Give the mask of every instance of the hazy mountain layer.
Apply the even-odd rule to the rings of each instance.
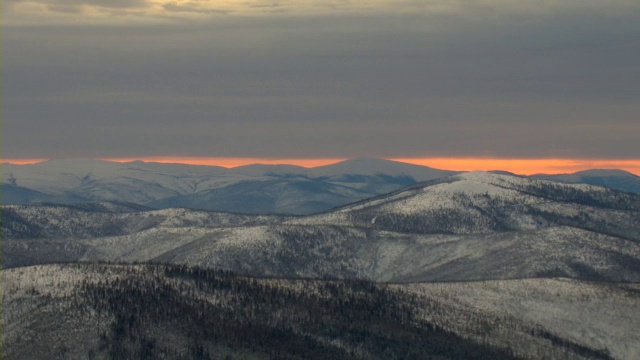
[[[326,210],[355,201],[392,191],[415,182],[444,177],[455,173],[421,166],[385,160],[362,158],[310,169],[292,165],[251,165],[229,169],[212,166],[198,166],[136,162],[118,163],[95,160],[54,160],[32,165],[20,165],[2,164],[2,180],[3,204],[24,204],[42,202],[69,204],[110,201],[121,202],[125,201],[158,208],[183,207],[232,212],[307,214]]]
[[[533,178],[547,180],[569,183],[581,183],[604,186],[610,188],[633,193],[640,193],[640,177],[625,171],[619,170],[588,170],[586,171],[582,171],[571,174],[561,174],[555,175],[541,174],[532,176]]]
[[[135,203],[155,208],[183,207],[230,212],[257,213],[311,214],[390,192],[418,182],[444,178],[458,172],[433,169],[427,167],[379,159],[361,158],[330,165],[312,168],[288,165],[251,165],[228,169],[214,166],[200,166],[136,162],[118,163],[95,160],[54,160],[32,165],[20,165],[2,164],[2,204],[56,203],[69,204],[110,201]],[[580,183],[600,185],[628,192],[640,193],[640,177],[621,170],[590,170],[572,174],[556,175],[536,175],[532,178],[568,183]]]

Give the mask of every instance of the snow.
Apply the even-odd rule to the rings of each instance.
[[[638,359],[640,355],[640,324],[637,320],[638,297],[630,295],[639,291],[640,286],[631,284],[605,284],[566,279],[525,279],[523,280],[504,280],[458,283],[440,283],[405,285],[396,286],[427,298],[440,299],[464,309],[484,314],[488,317],[509,318],[519,319],[529,324],[539,324],[554,334],[561,334],[572,341],[597,349],[607,348],[616,359]]]
[[[307,175],[308,169],[300,166],[290,165],[276,165],[254,164],[251,165],[240,166],[232,168],[227,171],[234,174],[245,175],[255,177],[264,177],[274,173],[278,174],[289,175]]]
[[[56,159],[36,164],[24,165],[3,164],[2,182],[19,186],[50,195],[62,197],[58,201],[77,202],[80,198],[89,201],[123,201],[147,204],[155,201],[194,194],[204,191],[218,189],[248,181],[264,181],[294,177],[298,180],[302,179],[324,177],[323,182],[330,183],[336,192],[333,197],[342,196],[356,200],[375,194],[369,190],[358,190],[365,188],[369,183],[360,184],[349,182],[339,178],[344,175],[372,175],[407,176],[422,180],[446,176],[452,173],[419,166],[378,159],[356,159],[329,166],[313,168],[306,168],[290,165],[265,165],[257,164],[227,169],[222,167],[151,163],[138,161],[123,163],[86,159]],[[388,191],[397,189],[398,185],[393,184]],[[331,177],[335,177],[336,183],[332,183]],[[346,202],[342,200],[333,206]]]
[[[248,227],[236,228],[229,230],[224,238],[220,241],[220,245],[238,247],[246,249],[248,247],[254,247],[260,244],[269,243],[272,241],[272,237],[268,232],[268,226],[257,226],[255,227]]]
[[[343,209],[342,212],[350,212],[380,206],[380,211],[401,214],[413,214],[436,209],[453,209],[460,208],[462,204],[456,199],[455,194],[462,194],[470,196],[479,195],[501,198],[517,199],[519,203],[530,203],[536,200],[532,197],[523,195],[518,191],[506,187],[519,179],[514,177],[483,172],[473,172],[451,177],[456,181],[450,182],[445,182],[415,190],[410,190]]]
[[[336,176],[346,174],[371,175],[406,176],[412,177],[417,181],[424,181],[432,179],[441,178],[456,173],[452,171],[442,170],[411,164],[388,160],[373,158],[356,158],[329,165],[313,168],[308,170],[307,174],[314,177],[327,176]]]
[[[116,189],[128,186],[136,188],[142,184],[152,198],[158,198],[166,195],[169,190],[182,195],[206,189],[211,189],[250,179],[256,177],[240,174],[236,174],[224,168],[212,166],[201,166],[177,164],[165,164],[138,162],[120,163],[97,160],[77,159],[57,159],[36,164],[22,165],[3,164],[3,183],[10,183],[14,181],[16,185],[51,194],[60,194],[84,185],[101,185],[97,190],[104,191],[104,185],[111,185]],[[152,192],[154,187],[163,189],[156,197]],[[94,195],[100,197],[100,193]]]

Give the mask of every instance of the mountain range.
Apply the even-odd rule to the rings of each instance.
[[[390,192],[415,183],[448,177],[460,172],[435,169],[423,166],[372,158],[358,158],[330,165],[311,168],[288,165],[250,165],[227,169],[222,167],[139,162],[119,163],[98,160],[60,159],[29,165],[2,164],[2,204],[56,203],[69,204],[100,202],[128,202],[156,209],[182,207],[196,209],[245,213],[307,215]],[[532,178],[569,183],[582,183],[606,186],[623,191],[640,193],[640,177],[620,170],[593,170],[567,175],[536,175]]]
[[[404,358],[477,358],[636,359],[640,354],[640,328],[637,319],[640,297],[640,195],[602,186],[545,180],[494,172],[468,172],[433,177],[392,191],[308,215],[246,214],[179,208],[153,209],[133,202],[3,205],[1,211],[2,234],[4,353],[9,358],[44,358],[52,355],[73,358],[325,358],[371,359]],[[245,176],[265,176],[265,166],[249,167]],[[83,173],[60,175],[59,184],[65,184]],[[368,167],[361,176],[383,177]],[[186,184],[167,175],[164,181]],[[279,167],[290,175],[297,168]],[[345,179],[328,171],[323,176]],[[396,171],[396,179],[408,174]]]
[[[458,281],[538,277],[547,276],[610,281],[640,281],[640,195],[621,192],[598,186],[566,184],[484,172],[472,172],[416,184],[391,193],[318,214],[305,216],[248,215],[181,209],[141,210],[136,206],[119,204],[69,205],[14,205],[2,207],[3,264],[7,267],[62,261],[158,261],[227,269],[249,275],[357,278],[378,281]]]

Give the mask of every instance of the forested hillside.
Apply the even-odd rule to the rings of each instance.
[[[160,264],[134,265],[99,264],[41,265],[9,270],[3,273],[3,332],[6,358],[53,358],[222,359],[271,358],[294,359],[461,359],[554,358],[558,359],[611,358],[610,350],[592,347],[586,340],[550,331],[544,325],[476,307],[464,306],[457,300],[455,291],[444,289],[422,292],[407,286],[376,284],[365,281],[348,280],[276,279],[242,277],[229,272],[192,267]],[[624,310],[630,307],[627,297],[638,300],[638,289],[613,287],[606,299]],[[574,283],[576,302],[585,301],[581,293],[590,292],[596,296],[599,285]],[[605,337],[607,346],[619,346],[615,339]],[[603,322],[604,333],[610,333],[609,324],[614,318]],[[532,286],[513,284],[512,289],[526,289]]]

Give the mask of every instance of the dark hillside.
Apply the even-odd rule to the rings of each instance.
[[[514,320],[464,311],[435,298],[427,298],[386,285],[364,281],[294,280],[241,277],[225,271],[175,265],[117,265],[81,263],[77,264],[41,266],[9,270],[8,282],[3,294],[5,359],[44,359],[59,358],[82,359],[405,359],[512,359],[514,352],[549,355],[559,359],[590,358],[608,358],[608,353],[579,344],[536,326],[529,326]],[[497,348],[494,339],[487,337],[498,330],[517,343],[528,345],[526,349]],[[459,334],[455,331],[474,332],[473,336]]]

